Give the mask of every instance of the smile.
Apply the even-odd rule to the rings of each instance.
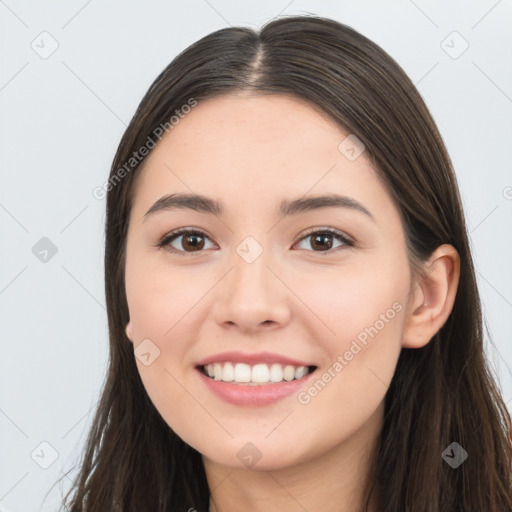
[[[252,365],[244,363],[227,361],[207,364],[199,367],[205,376],[217,381],[229,382],[234,384],[254,386],[263,385],[274,383],[288,382],[301,379],[312,372],[317,367],[313,366],[309,366],[274,363],[272,364],[258,364]]]

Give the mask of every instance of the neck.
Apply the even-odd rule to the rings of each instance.
[[[212,460],[204,458],[205,470],[211,492],[210,505],[210,512],[235,512],[241,510],[248,512],[270,512],[316,510],[324,512],[350,512],[359,511],[366,498],[364,493],[370,467],[382,425],[382,408],[380,407],[373,417],[349,438],[317,457],[290,467],[266,470],[235,469],[217,464]],[[373,499],[367,512],[376,512],[376,503]]]

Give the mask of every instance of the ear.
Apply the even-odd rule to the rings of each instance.
[[[126,326],[125,331],[126,335],[131,342],[133,342],[133,329],[131,323],[131,321],[129,321]]]
[[[408,312],[404,330],[402,346],[406,348],[420,348],[426,345],[441,328],[451,313],[457,292],[460,274],[460,260],[458,252],[452,245],[444,244],[436,249],[424,265],[422,275],[417,278],[411,291]]]

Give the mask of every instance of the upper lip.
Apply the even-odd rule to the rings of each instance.
[[[312,364],[277,354],[268,352],[262,352],[250,354],[234,351],[229,351],[216,354],[205,358],[197,363],[197,366],[206,366],[206,365],[218,362],[227,362],[244,363],[249,365],[264,364],[278,364],[298,366],[313,366]]]

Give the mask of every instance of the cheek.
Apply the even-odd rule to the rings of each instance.
[[[190,399],[184,389],[189,387],[190,351],[196,337],[193,330],[199,328],[202,321],[200,304],[206,293],[212,285],[207,278],[207,272],[193,271],[192,266],[173,270],[163,262],[155,258],[150,259],[133,251],[127,259],[125,277],[127,299],[130,318],[133,328],[134,347],[137,367],[145,388],[151,400],[163,418],[176,420],[175,411],[190,409]],[[137,357],[142,351],[142,347],[149,347],[152,355],[151,363],[147,365],[143,357]],[[187,423],[192,420],[192,412],[185,418],[179,418],[178,423],[183,420]]]
[[[327,320],[335,335],[323,337],[328,343],[331,366],[318,377],[324,380],[304,396],[304,402],[315,400],[318,411],[341,400],[345,406],[332,414],[337,420],[343,422],[349,417],[359,417],[374,410],[382,400],[393,377],[400,352],[402,335],[405,323],[405,309],[410,283],[408,262],[405,251],[382,253],[371,262],[365,261],[358,267],[353,267],[324,285],[331,298],[330,302],[325,302],[325,312]],[[318,301],[321,297],[318,288],[312,288]]]
[[[362,343],[373,338],[400,339],[399,333],[402,325],[400,310],[404,309],[404,303],[408,290],[408,277],[395,261],[392,265],[352,265],[348,268],[329,269],[325,272],[305,273],[295,288],[297,295],[302,298],[310,311],[318,320],[317,332],[329,354],[333,358],[347,350],[354,339],[358,339]]]
[[[204,297],[210,286],[205,278],[205,272],[193,272],[192,266],[174,270],[158,258],[146,258],[135,254],[127,260],[125,279],[127,299],[130,317],[133,326],[135,341],[146,338],[153,339],[161,345],[161,349],[179,350],[179,344],[172,342],[185,324],[189,324],[194,315],[194,309]]]
[[[162,272],[153,269],[150,273],[146,272],[137,274],[127,272],[126,287],[130,317],[133,327],[135,358],[140,377],[150,399],[161,416],[171,427],[175,428],[176,411],[191,409],[184,388],[187,384],[183,377],[192,338],[190,329],[194,316],[193,304],[198,300],[198,291],[193,292],[177,273],[172,280]],[[141,355],[148,350],[142,348],[147,346],[152,354],[152,359],[149,365]],[[173,423],[168,422],[173,418]]]
[[[323,418],[326,410],[332,421],[343,423],[349,428],[354,420],[356,424],[372,413],[382,400],[392,379],[400,352],[404,322],[405,303],[409,289],[408,266],[406,259],[395,257],[381,258],[373,264],[366,262],[322,275],[309,276],[303,283],[302,293],[308,298],[307,304],[319,319],[317,333],[328,359],[327,364],[321,368],[313,382],[296,398],[314,416]]]

